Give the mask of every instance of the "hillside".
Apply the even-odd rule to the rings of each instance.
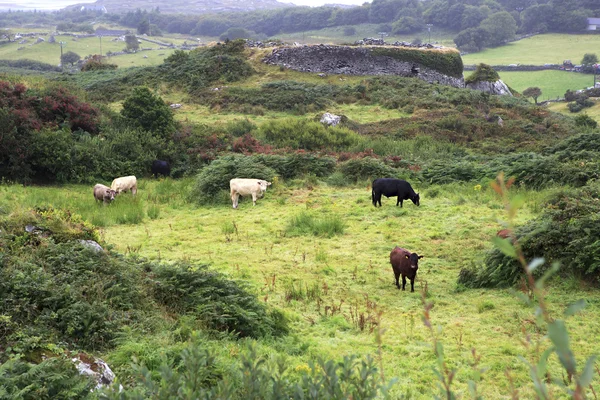
[[[150,11],[159,8],[162,13],[203,14],[230,12],[243,12],[290,7],[290,3],[282,3],[275,0],[252,0],[248,1],[224,0],[195,0],[189,1],[173,0],[166,2],[160,2],[139,0],[128,2],[124,2],[116,0],[101,0],[94,3],[77,4],[65,8],[68,9],[77,9],[84,5],[91,6],[98,5],[103,6],[111,13],[123,13],[139,9]]]
[[[320,74],[262,62],[275,49],[248,47],[240,40],[186,51],[174,50],[159,64],[142,67],[95,70],[41,75],[2,75],[0,88],[0,397],[91,399],[330,399],[533,398],[542,390],[559,399],[576,390],[592,398],[600,381],[593,368],[597,347],[588,339],[600,332],[599,170],[600,132],[583,121],[558,114],[518,97],[500,97],[417,79],[413,76]],[[414,293],[396,289],[388,255],[396,245],[421,255]],[[383,197],[381,208],[372,206],[371,182],[382,176],[408,180],[420,197],[420,204]],[[95,381],[78,373],[72,358],[106,360],[119,382],[98,394]],[[237,176],[272,182],[255,206],[243,195],[238,209],[232,209],[229,181]],[[138,194],[122,193],[110,205],[94,200],[92,187],[135,174]],[[416,51],[408,56],[458,76],[462,67],[457,52]],[[150,167],[156,159],[170,162],[170,177],[152,177]],[[326,126],[319,121],[325,111],[342,116],[338,126]],[[519,248],[496,235],[503,228],[513,232]],[[525,269],[513,256],[521,251],[531,265]]]

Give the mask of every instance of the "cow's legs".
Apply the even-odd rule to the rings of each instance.
[[[256,205],[257,195],[256,193],[252,193],[253,206],[255,206]]]
[[[400,274],[396,274],[395,272],[395,283],[397,287],[397,289],[400,289],[399,280],[399,278]]]
[[[232,204],[234,209],[236,209],[238,205],[239,193],[235,192],[231,194]]]
[[[411,280],[410,278],[411,288],[411,292],[414,292],[414,278],[412,278]]]
[[[133,186],[131,189],[132,196],[133,194],[134,196],[137,192],[137,186]]]
[[[402,288],[403,292],[405,289],[406,281],[406,277],[404,274],[402,277]]]

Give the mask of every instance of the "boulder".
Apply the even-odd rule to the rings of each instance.
[[[324,113],[319,121],[323,124],[329,126],[336,126],[341,122],[342,118],[341,116],[336,115],[329,113]]]
[[[98,390],[111,385],[115,379],[115,375],[107,364],[103,360],[96,358],[84,353],[79,353],[75,356],[71,360],[75,365],[80,375],[85,375],[93,377],[97,383],[95,390]]]
[[[466,84],[466,87],[473,90],[477,90],[485,92],[490,94],[497,95],[504,95],[513,96],[508,87],[503,81],[499,79],[499,80],[491,82],[492,81],[482,81],[470,83]]]
[[[102,252],[103,250],[103,248],[96,242],[92,240],[79,240],[80,243],[85,246],[93,249],[97,252]]]

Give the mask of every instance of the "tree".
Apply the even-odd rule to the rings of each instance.
[[[126,49],[129,51],[137,51],[139,48],[139,43],[137,37],[134,35],[126,35],[125,38],[126,45]]]
[[[78,62],[81,58],[78,54],[72,51],[67,51],[69,52],[64,53],[61,60],[62,64],[69,64],[73,65]]]
[[[174,131],[176,126],[172,111],[168,105],[157,95],[154,95],[148,88],[142,87],[134,88],[133,94],[124,101],[121,115],[132,125],[154,133],[166,140]]]
[[[522,92],[522,95],[528,98],[530,97],[534,99],[536,105],[538,104],[537,100],[540,95],[541,97],[542,92],[540,88],[536,87],[529,87]]]
[[[150,33],[150,24],[147,18],[144,18],[137,26],[137,33],[141,35]]]
[[[356,35],[356,31],[355,27],[351,26],[348,26],[344,28],[343,31],[344,36],[352,36]]]
[[[234,27],[230,28],[224,33],[220,36],[220,41],[224,41],[227,39],[231,40],[240,39],[247,39],[251,38],[254,34],[254,32],[250,32],[243,28],[237,27]]]
[[[517,30],[517,26],[516,22],[511,14],[505,11],[501,12],[498,12],[491,15],[489,17],[482,21],[480,27],[489,32],[490,39],[489,37],[488,45],[494,46],[503,44],[508,41],[514,38]]]

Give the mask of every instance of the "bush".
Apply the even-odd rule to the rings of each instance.
[[[102,56],[98,55],[93,55],[85,61],[80,71],[84,72],[102,70],[114,70],[119,67],[115,64],[106,63],[102,61]]]
[[[597,121],[593,119],[593,118],[586,114],[581,114],[575,117],[575,122],[577,126],[582,127],[590,128],[595,129],[598,125]]]
[[[158,265],[153,268],[154,279],[156,283],[153,293],[155,299],[172,312],[179,314],[190,314],[195,316],[204,323],[208,329],[217,331],[230,332],[242,337],[252,337],[275,336],[286,334],[288,330],[286,320],[279,311],[270,311],[240,284],[229,280],[217,272],[209,270],[206,265],[196,265],[180,264],[171,266]]]
[[[330,127],[327,128],[318,122],[288,118],[281,120],[267,122],[260,126],[259,130],[259,134],[264,137],[266,142],[278,147],[287,147],[295,149],[302,149],[310,151],[326,149],[330,151],[335,150],[345,150],[359,142],[359,136],[354,132],[344,128]]]
[[[192,190],[192,198],[196,201],[202,203],[209,203],[221,200],[218,193],[229,189],[229,181],[234,178],[250,178],[263,179],[268,181],[272,181],[276,174],[276,172],[255,158],[240,156],[224,156],[215,160],[201,171]]]
[[[480,82],[494,82],[500,79],[500,77],[496,71],[489,65],[481,63],[477,65],[477,66],[475,71],[465,79],[465,84]]]
[[[284,179],[290,179],[306,175],[313,175],[317,177],[323,177],[329,175],[335,169],[336,163],[335,159],[331,157],[323,157],[308,153],[300,152],[284,156],[274,155],[259,155],[253,156],[256,160],[275,170],[278,176]]]
[[[344,175],[345,178],[353,182],[368,179],[373,180],[378,178],[391,177],[397,177],[399,172],[378,159],[370,157],[366,157],[361,159],[352,159],[342,163],[338,167],[340,172]]]
[[[134,88],[133,93],[124,102],[121,114],[131,126],[149,131],[167,140],[175,130],[176,126],[172,110],[158,95],[154,95],[148,88],[141,87],[139,88]]]
[[[561,275],[566,276],[574,276],[596,284],[600,282],[600,245],[597,240],[600,234],[600,224],[598,224],[598,214],[600,210],[600,184],[596,182],[579,189],[564,191],[555,195],[548,203],[543,214],[519,229],[515,233],[526,258],[545,257],[546,264],[535,271],[536,276],[543,274],[553,262],[561,262]],[[483,263],[479,268],[462,271],[458,282],[469,287],[503,287],[515,285],[524,275],[522,267],[514,258],[506,256],[498,248],[487,252]]]

